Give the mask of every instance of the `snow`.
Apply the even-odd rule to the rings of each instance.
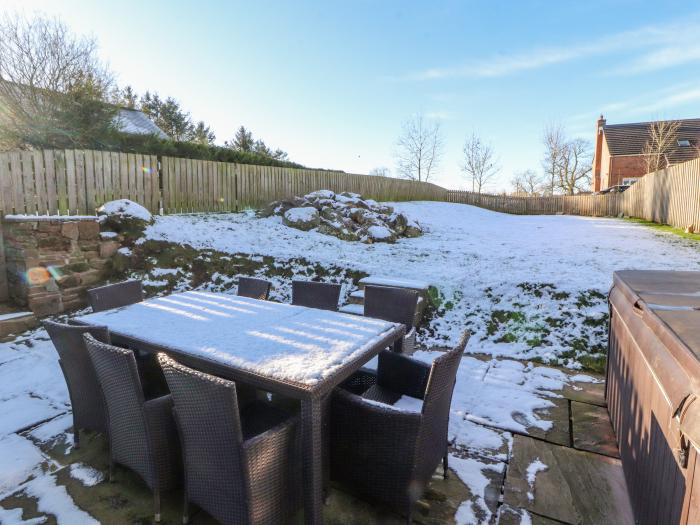
[[[103,481],[106,477],[101,472],[87,465],[80,463],[74,463],[70,465],[70,476],[81,482],[85,487],[91,487]]]
[[[116,216],[122,218],[130,218],[139,219],[147,222],[151,222],[153,218],[151,214],[146,208],[135,202],[127,199],[120,199],[118,200],[110,201],[106,203],[97,210],[99,215]]]
[[[399,279],[388,277],[378,276],[374,276],[365,277],[358,282],[363,285],[370,285],[385,286],[407,288],[418,290],[426,290],[430,287],[429,283],[425,281],[404,279]]]
[[[37,448],[28,440],[16,434],[11,434],[0,439],[0,494],[6,493],[9,490],[14,488],[27,479],[39,463],[43,462],[43,457]]]
[[[102,232],[100,233],[100,237],[103,241],[104,240],[114,239],[118,237],[118,234],[115,232],[110,232],[106,231],[108,232]]]
[[[284,217],[289,221],[294,223],[299,222],[307,222],[315,220],[318,216],[318,210],[313,207],[299,207],[295,208],[292,208],[285,212]]]
[[[461,504],[455,516],[456,524],[471,525],[479,523],[489,523],[492,514],[485,502],[485,492],[491,480],[482,472],[486,470],[491,470],[500,474],[504,473],[505,463],[487,464],[473,458],[463,458],[450,454],[449,461],[450,468],[455,471],[459,478],[469,489],[475,501],[467,501]],[[477,512],[481,517],[477,517]]]
[[[529,500],[532,501],[534,500],[534,494],[536,477],[538,473],[548,470],[548,466],[542,462],[538,457],[526,468],[527,480],[530,489],[527,494]]]
[[[380,240],[392,238],[393,234],[388,228],[383,226],[374,225],[369,227],[367,231],[369,235],[372,239]]]
[[[154,277],[160,277],[168,275],[176,275],[180,272],[179,271],[178,269],[166,268],[155,268],[150,271],[150,274]]]
[[[148,326],[147,340],[162,345],[196,356],[269,376],[279,380],[291,381],[312,385],[331,374],[348,362],[361,356],[398,325],[381,320],[327,311],[215,293],[192,291],[152,299],[119,309],[91,314],[78,318],[91,324],[108,326],[112,332],[137,338],[145,337],[144,326]]]
[[[10,214],[3,217],[4,221],[12,222],[31,221],[70,221],[97,220],[97,217],[93,215],[89,216],[73,215],[37,215],[15,214]]]
[[[525,216],[501,214],[461,204],[430,202],[390,203],[398,211],[416,219],[426,229],[422,237],[402,239],[393,244],[378,243],[369,245],[345,241],[313,231],[304,232],[284,226],[280,217],[258,218],[252,213],[159,216],[146,231],[146,238],[189,244],[196,248],[274,257],[280,261],[302,258],[312,263],[361,271],[368,274],[435,284],[442,297],[442,307],[429,325],[418,333],[418,343],[428,346],[450,346],[456,344],[466,325],[473,333],[467,352],[524,359],[537,358],[553,362],[570,349],[572,338],[584,338],[587,347],[604,342],[604,330],[595,336],[583,320],[606,315],[605,296],[612,282],[612,272],[621,269],[700,269],[700,252],[689,243],[669,234],[661,234],[643,226],[617,219],[564,216]],[[526,328],[512,331],[516,341],[498,340],[503,333],[487,334],[491,311],[499,309],[516,309],[526,318]],[[548,318],[563,318],[563,312],[570,312],[565,330],[554,329],[542,337],[542,344],[530,344],[532,327],[539,327]],[[548,293],[538,298],[538,290],[528,294],[518,285],[533,283],[553,283],[555,292],[566,294],[566,298],[554,300]],[[578,294],[591,289],[602,295],[590,307],[577,304]],[[561,364],[577,366],[575,358],[562,358]]]
[[[423,406],[423,400],[412,397],[406,395],[402,395],[396,403],[392,406],[404,412],[412,412],[421,413]]]
[[[1,314],[0,315],[0,322],[3,321],[19,318],[22,317],[31,316],[34,314],[31,312],[11,312],[13,313]]]
[[[122,247],[117,250],[117,253],[124,256],[129,257],[132,255],[132,250],[128,247]]]
[[[31,480],[24,485],[25,492],[30,496],[37,498],[37,506],[38,510],[47,514],[55,514],[57,523],[78,523],[82,525],[99,525],[99,522],[77,507],[64,487],[56,484],[55,476],[50,474],[43,474]]]
[[[347,304],[339,308],[339,311],[343,313],[362,316],[364,315],[364,304]]]

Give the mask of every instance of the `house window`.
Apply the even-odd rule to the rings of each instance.
[[[691,145],[690,141],[687,139],[681,139],[677,140],[678,147],[690,147]]]
[[[630,186],[638,181],[638,178],[623,178],[622,183],[623,185],[627,185]]]

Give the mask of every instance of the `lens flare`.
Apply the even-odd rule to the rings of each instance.
[[[47,268],[43,267],[34,267],[27,270],[25,275],[25,279],[28,284],[33,286],[42,285],[46,283],[51,277]]]
[[[50,274],[54,279],[59,280],[62,276],[62,274],[60,270],[55,266],[49,266],[47,269]]]
[[[149,175],[150,175],[152,170],[149,168],[145,166],[142,166],[141,169],[144,174]]]

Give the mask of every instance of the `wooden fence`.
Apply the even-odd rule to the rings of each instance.
[[[251,207],[259,207],[271,201],[301,195],[317,189],[330,189],[337,192],[352,191],[377,200],[445,200],[446,190],[435,185],[390,178],[329,171],[259,166],[167,157],[88,150],[45,150],[0,153],[0,216],[9,214],[70,215],[94,214],[97,207],[109,200],[127,198],[140,203],[155,213],[162,207],[166,213],[189,212],[234,211]]]
[[[621,214],[681,228],[692,226],[695,232],[700,231],[700,159],[695,159],[645,176],[623,193],[619,194],[531,197],[518,197],[503,195],[480,194],[464,191],[447,191],[447,201],[473,205],[500,212],[519,214],[563,214],[593,216],[617,216]]]
[[[473,205],[492,210],[506,213],[531,215],[538,214],[561,214],[595,216],[614,216],[620,213],[621,194],[567,196],[521,197],[502,195],[481,194],[464,191],[447,191],[447,201]]]
[[[166,213],[205,211],[229,211],[260,207],[272,201],[302,195],[318,189],[329,189],[336,192],[349,191],[359,193],[366,197],[384,201],[421,200],[445,200],[446,190],[433,184],[413,182],[399,179],[346,173],[341,172],[226,163],[167,157],[162,157],[162,176],[163,208]]]
[[[319,189],[355,192],[380,201],[431,200],[470,204],[497,211],[518,214],[567,214],[593,216],[615,216],[622,214],[685,228],[690,225],[700,232],[700,160],[696,159],[645,176],[623,194],[538,197],[516,197],[447,190],[433,184],[383,177],[329,171],[248,165],[114,152],[84,150],[45,150],[0,153],[0,216],[8,214],[91,215],[104,202],[120,198],[128,198],[144,205],[153,213],[162,209],[167,213],[232,211],[263,206],[271,201],[304,194]]]
[[[43,150],[0,153],[0,215],[7,214],[75,215],[94,214],[97,207],[109,200],[127,198],[140,203],[153,211],[158,211],[160,196],[157,157],[147,155],[85,150]]]

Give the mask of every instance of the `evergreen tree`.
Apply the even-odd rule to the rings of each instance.
[[[138,101],[138,97],[131,86],[128,85],[120,91],[118,97],[117,103],[122,106],[128,108],[132,109],[136,109]]]
[[[231,142],[225,142],[225,146],[238,151],[250,152],[254,150],[255,144],[252,133],[243,126],[241,125],[237,131]]]
[[[204,121],[199,121],[193,131],[191,141],[200,144],[206,145],[210,145],[214,144],[215,139],[215,135],[210,129],[210,127],[205,125]]]

